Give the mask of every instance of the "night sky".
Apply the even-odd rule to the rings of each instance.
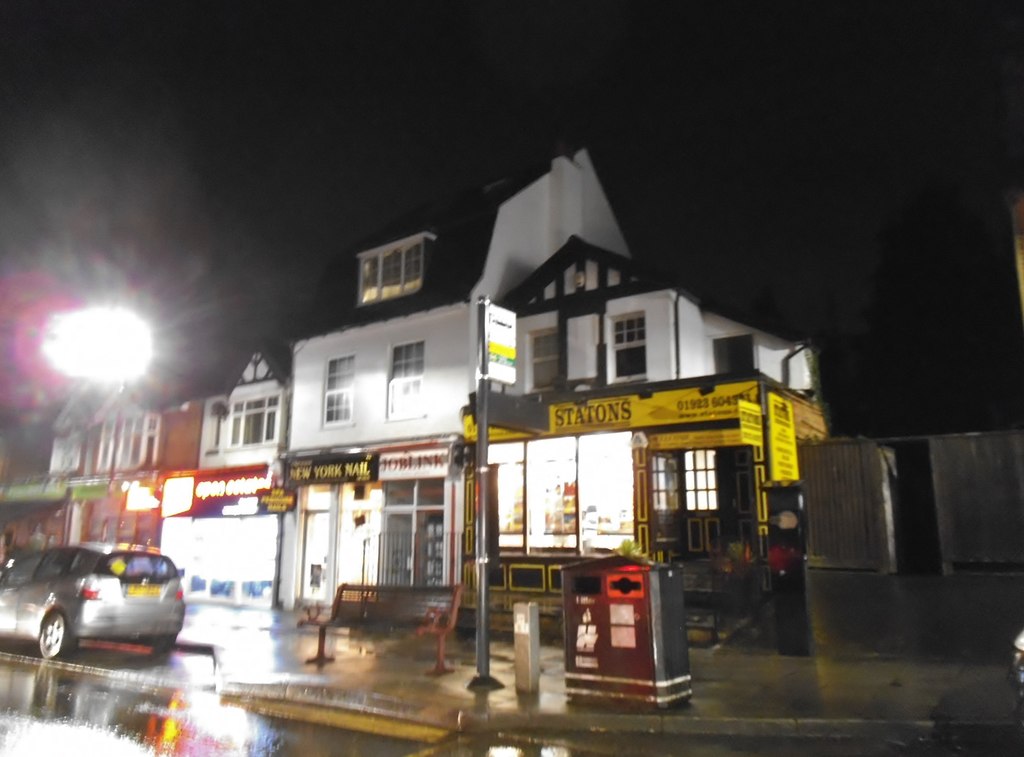
[[[288,335],[329,258],[423,200],[480,185],[552,156],[560,146],[588,147],[636,257],[679,272],[684,287],[717,302],[748,308],[769,302],[791,329],[800,333],[855,332],[862,327],[881,226],[916,193],[933,182],[954,184],[1005,243],[1008,221],[1000,199],[1024,146],[1007,82],[1006,55],[1022,49],[1011,3],[922,1],[633,3],[592,0],[573,2],[260,3],[0,1],[0,313],[5,355],[0,404],[19,409],[39,407],[60,392],[33,353],[40,319],[51,308],[73,302],[118,301],[137,308],[156,325],[160,381],[215,375],[263,334]]]

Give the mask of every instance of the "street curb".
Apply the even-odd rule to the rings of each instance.
[[[574,712],[555,714],[531,712],[476,712],[464,709],[452,710],[417,706],[404,700],[359,692],[342,692],[321,687],[285,683],[277,684],[224,683],[220,691],[222,696],[237,704],[266,714],[297,719],[317,718],[316,722],[322,722],[322,709],[345,713],[357,719],[345,722],[342,727],[379,733],[380,721],[385,719],[393,724],[385,733],[423,728],[452,733],[487,733],[522,730],[549,732],[601,733],[605,732],[719,736],[736,735],[759,737],[848,738],[876,737],[882,732],[895,739],[909,740],[930,735],[937,725],[930,720],[908,721],[888,721],[879,719],[714,717],[654,713]],[[358,718],[369,718],[368,725],[359,724]]]

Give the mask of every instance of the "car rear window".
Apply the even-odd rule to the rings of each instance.
[[[102,558],[97,566],[96,572],[101,575],[111,575],[117,577],[124,583],[135,583],[152,582],[164,583],[177,576],[177,571],[170,559],[165,556],[145,553],[115,552]]]

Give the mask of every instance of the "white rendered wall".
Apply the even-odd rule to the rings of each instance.
[[[472,294],[472,302],[481,296],[499,299],[543,263],[574,234],[592,244],[628,257],[629,250],[586,151],[582,150],[571,158],[559,157],[552,161],[552,170],[505,202],[499,209],[484,271]]]
[[[269,380],[237,387],[228,398],[223,396],[206,399],[204,409],[199,468],[220,468],[264,464],[270,465],[278,459],[287,431],[287,396],[283,388],[277,381]],[[231,431],[229,419],[225,418],[221,424],[219,446],[217,442],[217,418],[212,409],[216,401],[225,401],[230,409],[233,403],[272,396],[279,397],[277,437],[274,441],[258,445],[247,445],[243,447],[230,447]]]
[[[809,349],[798,350],[799,343],[783,339],[712,313],[704,313],[704,320],[706,335],[706,345],[709,362],[713,369],[713,339],[750,334],[753,335],[755,355],[755,368],[765,375],[779,382],[784,382],[784,372],[783,365],[787,355],[793,355],[789,360],[789,387],[795,389],[813,389],[809,362],[810,356]]]
[[[698,305],[686,297],[679,296],[676,303],[676,311],[678,322],[678,346],[680,357],[678,378],[689,378],[706,376],[714,373],[712,357],[705,333],[703,316]]]
[[[597,378],[597,350],[601,325],[599,316],[591,314],[568,319],[567,326],[567,378],[571,387],[574,380]]]
[[[295,607],[300,553],[298,537],[298,507],[282,516],[281,531],[280,535],[281,543],[280,578],[278,585],[279,598],[283,609],[292,611]]]
[[[375,323],[305,340],[295,346],[293,360],[293,391],[290,448],[294,450],[323,448],[438,435],[462,433],[460,411],[467,403],[474,378],[474,359],[467,350],[470,315],[476,307],[458,305],[385,322]],[[418,341],[424,341],[423,416],[405,420],[389,420],[387,416],[388,386],[393,346]],[[323,423],[324,386],[328,359],[355,355],[355,382],[353,419],[351,423],[327,425]]]
[[[633,313],[642,313],[645,317],[647,381],[661,381],[675,378],[675,340],[674,293],[669,290],[660,291],[610,300],[606,304],[605,341],[608,346],[607,355],[608,383],[616,382],[613,322],[615,318]]]

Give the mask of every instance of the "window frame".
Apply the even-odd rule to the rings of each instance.
[[[554,389],[559,376],[560,347],[557,328],[544,328],[529,333],[531,379],[531,391],[538,391]],[[542,360],[545,365],[553,361],[554,366],[551,375],[551,381],[547,383],[540,383],[537,378],[538,373],[537,366]],[[539,340],[552,338],[554,348],[553,353],[539,356],[537,346]]]
[[[432,236],[424,234],[391,243],[376,249],[358,254],[358,273],[357,306],[367,306],[384,302],[413,294],[422,288],[425,269],[426,243]],[[393,260],[399,256],[397,264]]]
[[[228,447],[235,448],[253,447],[277,443],[279,439],[282,403],[280,394],[273,394],[235,400],[231,402],[230,413],[228,419],[229,434]],[[250,430],[246,421],[257,416],[262,416],[260,440],[246,441]],[[268,417],[272,414],[272,421],[268,423]]]
[[[353,353],[328,359],[325,366],[323,405],[323,413],[322,418],[324,426],[335,426],[354,423],[355,391],[355,380],[356,372],[355,367],[356,357]],[[332,409],[332,399],[347,396],[347,412],[346,417],[330,418],[329,414]],[[350,366],[349,371],[340,373],[337,377],[346,383],[332,387],[332,366],[343,362],[347,361]],[[346,401],[342,399],[342,407],[346,407]]]
[[[619,314],[612,317],[610,327],[611,359],[614,370],[614,381],[628,381],[643,380],[647,378],[646,327],[646,314],[642,311]],[[626,351],[643,350],[643,372],[619,373],[620,363],[619,356]],[[639,326],[626,327],[623,334],[624,341],[619,344],[619,326],[639,321]],[[628,341],[624,338],[632,336]],[[636,333],[640,335],[637,339]]]
[[[422,403],[425,368],[425,340],[418,340],[392,345],[391,350],[391,357],[389,366],[387,398],[387,420],[407,420],[425,416]],[[400,350],[419,347],[419,355],[411,360],[413,369],[418,362],[419,373],[406,373],[410,360],[406,358],[402,360],[402,369],[400,374],[398,354]],[[404,390],[415,385],[415,393]],[[414,405],[411,409],[406,403]]]

